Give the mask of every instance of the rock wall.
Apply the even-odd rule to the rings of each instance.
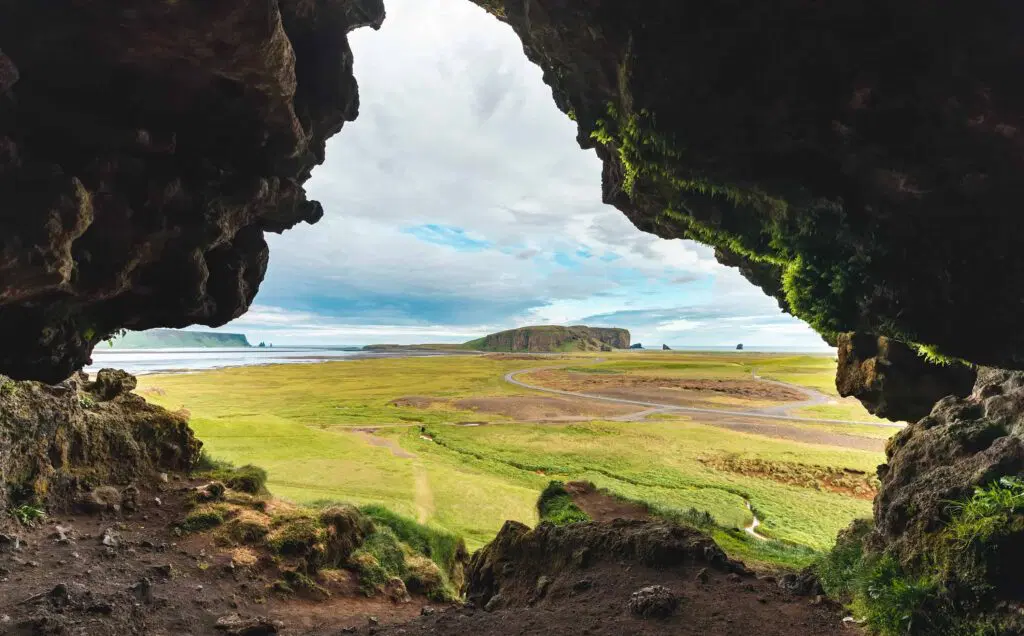
[[[0,332],[9,336],[0,352],[0,371],[18,379],[63,380],[87,360],[93,346],[121,328],[181,327],[196,323],[218,326],[244,313],[257,292],[269,259],[263,232],[280,232],[302,222],[316,222],[324,212],[317,202],[307,200],[302,184],[324,159],[325,141],[358,113],[358,98],[346,32],[362,25],[379,26],[384,16],[382,0],[244,0],[221,4],[200,1],[101,3],[0,1],[0,278]]]
[[[92,382],[82,373],[54,386],[31,382],[16,382],[0,375],[0,484],[0,512],[21,504],[44,504],[54,510],[66,508],[82,490],[113,484],[124,485],[136,480],[154,479],[158,472],[185,471],[191,468],[198,458],[201,446],[184,418],[153,405],[131,392],[135,386],[135,378],[121,371],[102,370]]]
[[[535,326],[503,331],[466,343],[467,347],[483,351],[506,352],[548,352],[571,351],[595,351],[615,349],[628,349],[630,345],[630,334],[628,330],[617,328],[595,328],[583,326],[562,327],[558,326]]]

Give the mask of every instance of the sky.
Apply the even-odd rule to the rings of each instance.
[[[578,148],[575,124],[556,108],[539,69],[527,60],[512,29],[465,0],[387,0],[388,16],[381,30],[361,29],[350,34],[361,101],[359,117],[328,142],[326,163],[316,169],[306,187],[310,197],[322,203],[326,214],[321,222],[267,237],[271,250],[269,271],[251,311],[218,331],[245,332],[251,340],[279,344],[341,344],[458,342],[503,329],[536,324],[580,324],[625,327],[645,346],[733,346],[737,343],[825,350],[822,339],[731,269],[718,265],[710,248],[688,241],[663,239],[637,231],[619,211],[601,202],[601,165],[594,152]]]

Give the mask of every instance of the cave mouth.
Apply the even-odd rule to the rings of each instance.
[[[942,604],[947,617],[979,615],[1009,626],[1008,608],[1019,602],[983,549],[1014,538],[1015,511],[985,542],[948,555],[947,571],[971,572],[975,579],[938,580],[924,556],[948,538],[950,500],[972,511],[974,489],[1007,488],[1024,469],[1019,422],[1024,334],[1019,328],[1020,287],[1009,283],[1024,274],[1024,254],[1017,245],[1024,151],[1023,52],[1019,37],[1024,5],[1004,0],[952,3],[922,11],[918,2],[814,5],[798,0],[772,4],[659,2],[640,8],[622,3],[540,0],[475,0],[515,30],[529,59],[541,67],[557,106],[578,124],[578,142],[602,159],[602,196],[640,229],[668,238],[696,238],[840,349],[840,387],[891,418],[921,419],[890,443],[867,549],[894,559],[906,577],[936,582],[928,601]],[[0,26],[0,272],[0,373],[56,383],[81,366],[95,345],[120,329],[223,324],[246,311],[266,272],[270,252],[263,236],[320,219],[324,210],[302,188],[325,154],[326,140],[357,114],[358,98],[346,33],[360,26],[379,27],[385,15],[381,0],[283,0],[237,4],[173,2],[126,8],[89,3],[58,8],[6,1]]]

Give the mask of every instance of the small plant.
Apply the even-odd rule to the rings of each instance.
[[[12,515],[23,525],[29,525],[42,520],[45,516],[45,511],[39,507],[27,504],[23,504],[15,508],[11,511]]]
[[[978,487],[971,498],[962,502],[950,502],[948,509],[952,518],[946,530],[946,534],[954,543],[957,548],[962,550],[974,545],[990,543],[993,538],[1004,533],[1013,528],[1024,529],[1024,481],[1014,477],[1007,476],[994,483],[984,487]]]
[[[93,408],[96,404],[95,400],[91,397],[87,395],[82,394],[78,396],[79,405],[84,409],[89,409]]]
[[[16,393],[18,385],[15,381],[3,376],[0,376],[0,397],[8,397],[13,395]]]

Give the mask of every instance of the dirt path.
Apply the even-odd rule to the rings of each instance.
[[[417,461],[414,466],[414,502],[417,513],[417,521],[420,523],[426,523],[433,514],[435,510],[433,494],[429,480],[429,476],[421,462]]]
[[[378,436],[364,429],[356,429],[351,431],[373,446],[389,448],[394,456],[405,459],[413,459],[417,456],[411,453],[400,446],[395,440],[385,437]]]

